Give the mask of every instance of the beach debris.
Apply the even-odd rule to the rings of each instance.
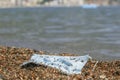
[[[29,61],[25,62],[21,65],[22,68],[26,68],[30,66],[34,67],[33,66],[43,65],[55,68],[59,70],[64,73],[69,74],[80,74],[82,69],[89,59],[93,59],[88,55],[80,56],[59,56],[51,55],[47,55],[33,54],[30,59]]]

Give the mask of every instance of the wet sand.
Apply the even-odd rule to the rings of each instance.
[[[49,67],[42,65],[38,66],[34,65],[35,66],[31,65],[24,67],[26,68],[21,68],[20,65],[24,62],[30,59],[31,55],[35,53],[42,54],[52,55],[69,56],[79,56],[76,54],[65,53],[55,54],[50,54],[46,51],[42,51],[26,48],[18,48],[14,47],[0,46],[0,79],[5,80],[52,80],[83,80],[87,79],[85,80],[119,80],[120,78],[120,60],[118,59],[109,61],[97,60],[89,60],[82,70],[82,72],[81,74],[73,75],[69,75],[65,74],[54,68]],[[95,62],[99,61],[98,62],[98,63]]]

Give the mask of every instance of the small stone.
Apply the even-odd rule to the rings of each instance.
[[[105,79],[106,77],[106,75],[100,75],[101,80],[102,79]]]
[[[112,74],[116,76],[120,75],[120,71],[117,71]]]
[[[108,80],[108,78],[103,79],[106,80]]]

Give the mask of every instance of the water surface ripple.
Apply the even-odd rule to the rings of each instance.
[[[37,49],[41,50],[45,50],[56,53],[63,52],[75,53],[83,55],[84,54],[89,54],[99,59],[103,58],[104,59],[112,59],[120,58],[120,12],[119,7],[102,7],[95,9],[83,9],[78,7],[72,8],[62,8],[64,7],[58,8],[49,8],[45,7],[47,8],[22,8],[4,9],[0,9],[0,45],[14,46],[21,47],[25,47]]]

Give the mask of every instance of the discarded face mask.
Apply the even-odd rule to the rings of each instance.
[[[90,59],[92,58],[88,55],[82,56],[61,56],[47,55],[33,54],[29,61],[25,62],[20,66],[23,67],[26,65],[28,66],[28,65],[32,63],[32,66],[37,65],[41,65],[42,64],[43,65],[52,67],[58,69],[64,73],[69,74],[80,74],[82,69],[89,59]]]

